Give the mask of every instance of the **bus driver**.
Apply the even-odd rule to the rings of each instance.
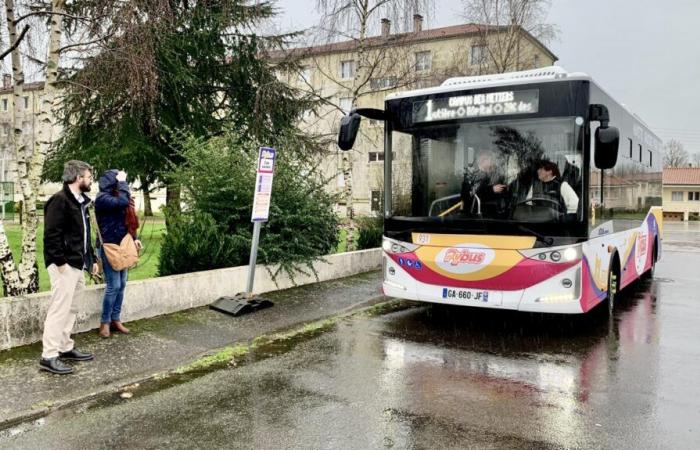
[[[536,181],[530,188],[526,199],[549,199],[555,202],[559,205],[559,211],[565,215],[576,214],[578,209],[579,199],[575,191],[567,182],[562,180],[557,164],[545,159],[540,161],[537,166],[537,173],[539,182]]]

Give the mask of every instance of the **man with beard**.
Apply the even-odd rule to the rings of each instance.
[[[90,236],[90,219],[88,207],[92,200],[84,193],[90,191],[92,180],[92,168],[85,162],[72,160],[65,163],[63,175],[63,189],[52,196],[45,204],[44,255],[51,284],[51,299],[44,325],[42,358],[40,362],[40,369],[59,374],[67,374],[73,372],[73,368],[65,364],[64,360],[85,361],[93,359],[92,354],[80,351],[74,347],[74,343],[70,336],[77,314],[73,306],[73,295],[82,293],[85,286],[84,271],[91,270],[92,274],[97,274],[98,268]]]

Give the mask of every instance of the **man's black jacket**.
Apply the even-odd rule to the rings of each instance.
[[[52,263],[61,266],[66,263],[75,268],[91,270],[95,257],[90,235],[90,218],[88,208],[92,200],[82,193],[83,201],[81,205],[66,183],[63,189],[52,196],[46,203],[44,207],[45,220],[44,237],[44,253],[45,263],[47,267]]]

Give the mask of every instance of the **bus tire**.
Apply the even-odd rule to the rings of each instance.
[[[649,269],[643,274],[643,279],[650,280],[654,278],[655,271],[655,267],[658,257],[658,241],[659,240],[655,239],[654,244],[652,256],[651,265]]]
[[[607,313],[612,318],[616,303],[619,296],[619,287],[620,283],[619,276],[619,264],[617,258],[617,254],[614,254],[611,266],[608,272],[607,293]]]

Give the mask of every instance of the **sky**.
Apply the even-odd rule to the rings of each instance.
[[[588,73],[614,98],[625,104],[645,122],[665,141],[673,138],[679,140],[690,153],[700,153],[700,25],[700,2],[696,0],[553,0],[547,21],[558,26],[561,34],[548,46],[560,60],[556,63],[569,71]],[[279,27],[284,30],[303,29],[315,25],[319,16],[313,12],[314,0],[278,0],[277,5],[280,9]],[[426,20],[423,28],[434,28],[462,23],[459,0],[436,0],[434,16]]]

